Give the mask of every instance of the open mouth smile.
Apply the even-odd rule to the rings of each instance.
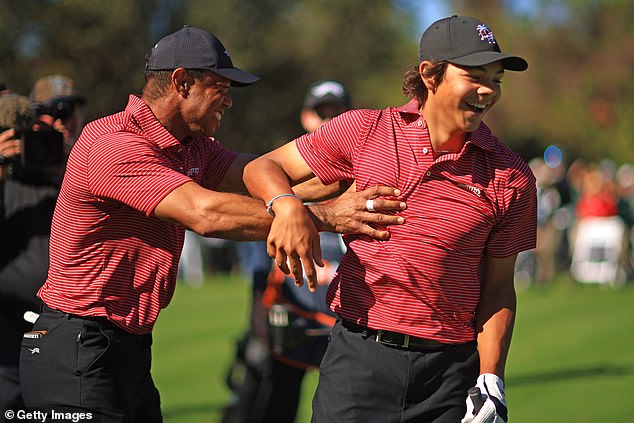
[[[476,103],[466,102],[466,104],[470,110],[471,110],[477,113],[481,113],[485,111],[489,106],[488,104],[484,104]]]

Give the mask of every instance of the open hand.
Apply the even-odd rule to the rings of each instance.
[[[319,230],[347,234],[363,234],[379,240],[388,240],[390,235],[388,229],[380,229],[392,225],[405,223],[403,218],[392,213],[396,211],[403,211],[406,207],[406,203],[399,200],[379,197],[397,197],[401,194],[398,189],[386,186],[375,186],[359,192],[347,191],[332,201],[313,205],[309,208],[316,218],[316,224]]]

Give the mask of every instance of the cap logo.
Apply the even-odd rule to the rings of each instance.
[[[494,36],[490,29],[484,24],[479,24],[476,28],[481,40],[483,41],[487,40],[489,44],[496,44],[496,41]]]

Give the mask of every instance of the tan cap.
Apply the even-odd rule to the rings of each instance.
[[[73,97],[81,102],[85,101],[76,88],[73,81],[71,79],[61,75],[50,75],[37,80],[30,94],[30,100],[33,102],[46,103],[55,98],[64,97]]]

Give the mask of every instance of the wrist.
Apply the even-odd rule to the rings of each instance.
[[[309,212],[311,218],[315,226],[319,232],[323,232],[332,231],[333,227],[330,223],[330,217],[329,208],[325,207],[323,203],[307,203],[306,206]]]
[[[489,383],[494,383],[499,386],[504,386],[504,382],[503,378],[494,373],[490,372],[486,372],[480,374],[477,379],[478,383],[484,383],[485,381]]]
[[[276,202],[280,202],[284,199],[292,199],[299,200],[303,204],[303,200],[298,196],[294,194],[290,193],[285,193],[274,196],[267,204],[265,208],[267,213],[273,217],[275,217],[275,213],[274,208]]]

